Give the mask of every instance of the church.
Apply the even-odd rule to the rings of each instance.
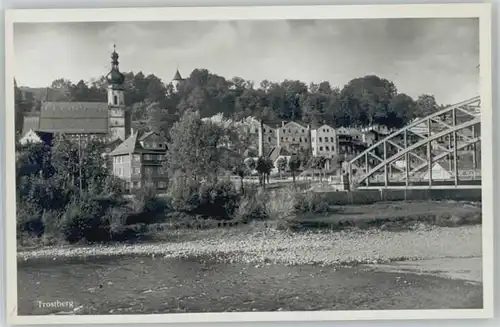
[[[21,143],[25,143],[27,139],[32,140],[36,135],[57,134],[63,134],[75,141],[84,141],[97,138],[109,144],[121,143],[131,135],[131,115],[125,105],[125,90],[124,86],[125,76],[119,71],[119,56],[115,48],[111,55],[111,71],[106,75],[107,85],[107,102],[60,102],[46,101],[42,103],[40,112],[34,115],[27,115],[23,117],[23,129]]]

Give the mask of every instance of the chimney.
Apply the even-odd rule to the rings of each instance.
[[[278,128],[277,127],[275,131],[276,141],[276,146],[279,147],[280,145],[280,129]]]
[[[263,156],[263,121],[261,118],[258,130],[258,155],[259,157]]]

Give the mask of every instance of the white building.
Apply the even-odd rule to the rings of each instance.
[[[311,137],[312,153],[314,157],[322,156],[329,159],[333,157],[338,151],[337,137],[335,129],[332,127],[327,125],[323,125],[319,127],[311,130]]]

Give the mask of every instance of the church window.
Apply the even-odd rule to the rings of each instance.
[[[114,105],[117,105],[118,103],[118,99],[117,95],[114,95],[114,99],[113,102],[114,100]]]

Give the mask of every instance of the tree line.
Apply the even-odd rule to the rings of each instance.
[[[125,73],[125,101],[131,112],[133,120],[143,120],[147,129],[163,133],[168,136],[171,128],[187,110],[198,111],[202,118],[220,114],[237,121],[251,116],[268,121],[291,120],[306,124],[328,124],[334,127],[359,127],[377,124],[395,128],[402,127],[414,118],[424,116],[441,108],[432,95],[421,95],[415,99],[404,93],[399,93],[394,83],[386,79],[373,75],[353,79],[341,88],[326,82],[308,84],[297,80],[285,80],[279,83],[265,80],[257,86],[252,82],[239,77],[228,79],[210,72],[205,69],[196,69],[179,85],[178,92],[174,92],[172,85],[164,82],[153,74],[146,75],[132,72]],[[107,101],[105,76],[101,77],[90,82],[80,80],[76,84],[66,79],[58,79],[45,89],[32,89],[15,87],[17,113],[22,113],[39,110],[41,101]]]

